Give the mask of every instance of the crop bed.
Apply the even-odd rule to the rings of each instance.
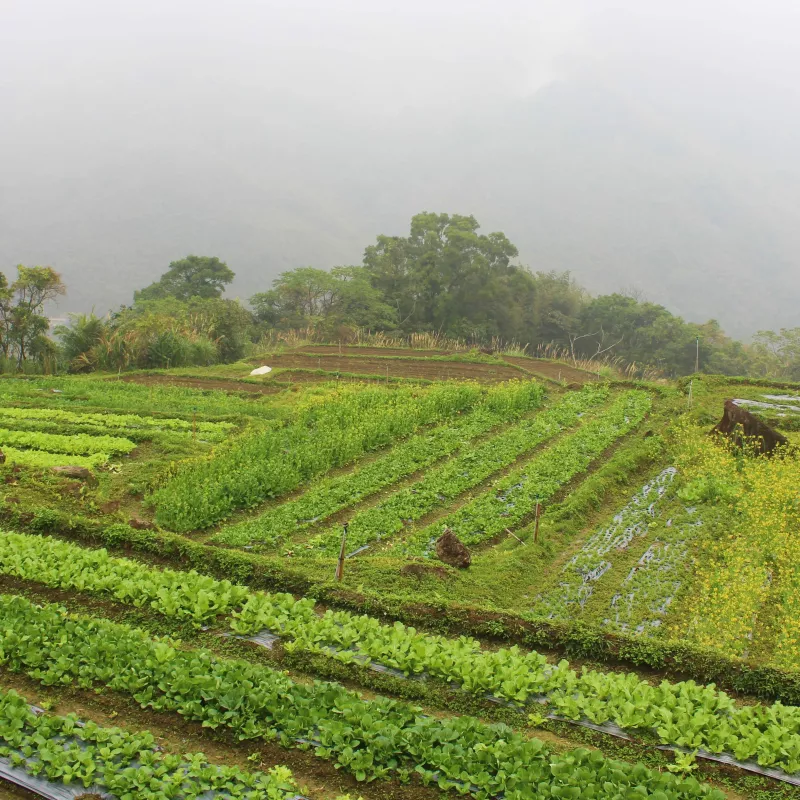
[[[265,773],[246,772],[234,767],[211,764],[202,753],[179,755],[164,754],[149,731],[131,733],[119,728],[104,728],[92,722],[83,722],[74,715],[58,716],[30,706],[17,692],[0,692],[0,776],[43,797],[58,800],[68,797],[105,796],[124,798],[179,798],[183,800],[237,798],[244,800],[301,800],[290,770],[278,766]]]
[[[253,362],[259,364],[265,363],[274,368],[289,369],[323,370],[333,376],[337,373],[358,374],[369,376],[422,379],[435,381],[464,380],[474,380],[491,383],[517,379],[523,376],[521,370],[499,360],[495,362],[467,362],[442,358],[426,358],[342,357],[332,354],[315,356],[296,353],[270,355]]]
[[[406,676],[425,676],[458,684],[464,691],[513,704],[534,704],[552,718],[613,726],[609,729],[658,735],[661,744],[702,749],[715,754],[728,753],[740,761],[755,759],[759,766],[800,773],[800,710],[780,705],[736,707],[727,694],[689,682],[653,686],[634,675],[572,670],[566,661],[551,665],[540,653],[511,650],[486,651],[475,641],[422,634],[399,623],[385,625],[370,617],[330,611],[319,614],[313,601],[284,594],[251,593],[247,588],[197,574],[155,569],[130,560],[111,557],[103,550],[86,550],[75,545],[40,537],[9,533],[0,534],[0,572],[57,587],[105,595],[137,607],[146,606],[166,616],[190,621],[197,627],[214,622],[219,615],[227,615],[229,631],[260,641],[283,638],[285,650],[331,655],[338,661],[356,664],[373,663]]]
[[[785,800],[800,782],[800,708],[774,700],[800,697],[800,556],[796,546],[798,462],[790,451],[755,460],[706,434],[724,394],[791,427],[798,393],[695,378],[691,407],[681,387],[586,380],[583,388],[566,389],[569,367],[552,362],[563,383],[531,381],[537,361],[470,354],[338,351],[316,347],[274,357],[276,368],[390,376],[388,380],[281,385],[281,375],[237,393],[239,365],[159,373],[150,384],[85,376],[0,380],[0,447],[4,452],[0,572],[7,595],[0,596],[0,767],[21,770],[30,780],[122,798],[141,796],[145,767],[158,797],[263,797],[286,800],[304,791],[285,766],[251,773],[197,754],[167,755],[149,734],[37,711],[8,689],[40,684],[108,697],[115,708],[195,722],[230,741],[279,742],[293,771],[318,762],[359,782],[387,781],[388,793],[445,791],[489,799],[686,800],[690,798]],[[439,563],[435,544],[448,529],[472,552],[468,570]],[[66,464],[91,468],[94,481],[69,480],[46,468]],[[348,525],[342,581],[333,579],[345,521]],[[720,676],[718,685],[693,682],[692,675]],[[321,674],[347,683],[318,682]]]
[[[433,464],[451,454],[465,443],[541,405],[544,393],[535,383],[520,383],[491,387],[482,400],[466,413],[428,431],[413,435],[384,454],[342,475],[322,479],[313,484],[298,497],[272,508],[255,518],[223,529],[213,540],[218,543],[236,546],[257,542],[268,546],[282,543],[308,528],[390,486],[404,477]]]
[[[423,478],[393,494],[376,505],[358,513],[350,520],[348,532],[348,545],[354,549],[389,538],[406,529],[439,506],[446,505],[464,492],[472,488],[565,429],[577,423],[583,415],[608,398],[607,392],[587,390],[567,397],[555,407],[501,431],[495,436],[476,446],[467,443],[444,464],[427,472]],[[332,555],[338,550],[340,533],[337,527],[323,532],[309,541],[307,547],[316,553]]]
[[[78,681],[82,687],[105,687],[131,696],[144,707],[174,711],[210,727],[225,727],[244,739],[277,737],[283,746],[310,748],[321,758],[330,760],[360,780],[394,776],[407,780],[413,773],[425,783],[469,792],[478,796],[502,794],[520,799],[537,797],[541,785],[557,797],[569,786],[592,791],[594,797],[610,797],[642,788],[645,794],[663,791],[665,798],[723,798],[719,792],[693,781],[604,758],[600,753],[580,749],[561,754],[552,753],[540,740],[528,739],[500,724],[488,725],[468,716],[440,719],[419,714],[418,709],[386,698],[367,700],[333,683],[300,684],[271,669],[240,660],[219,659],[206,651],[178,649],[169,639],[152,639],[140,631],[118,624],[68,614],[53,606],[35,607],[20,598],[0,596],[1,646],[0,664],[44,683]]]

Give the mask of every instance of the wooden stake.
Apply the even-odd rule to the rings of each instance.
[[[534,544],[538,542],[539,530],[540,519],[541,513],[541,503],[537,502],[536,504],[535,515]]]
[[[340,583],[343,577],[346,546],[346,541],[349,523],[345,522],[343,526],[343,530],[339,557],[335,573],[335,580]]]
[[[524,545],[525,543],[510,530],[507,528],[504,530],[511,536],[517,540],[520,544]]]

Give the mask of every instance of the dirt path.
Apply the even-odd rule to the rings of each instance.
[[[554,362],[546,360],[521,357],[504,356],[503,359],[508,363],[513,364],[535,375],[540,375],[550,379],[582,384],[599,380],[597,375],[568,365],[560,362]]]

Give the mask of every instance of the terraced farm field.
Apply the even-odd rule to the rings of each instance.
[[[790,447],[767,458],[751,456],[708,435],[728,397],[756,412],[795,441],[800,424],[800,390],[705,377],[674,385],[601,380],[568,364],[470,354],[314,346],[259,359],[276,367],[267,379],[249,377],[253,364],[142,374],[3,379],[0,383],[0,495],[0,796],[91,797],[380,797],[573,798],[777,800],[796,796],[800,782],[800,463]],[[468,550],[469,566],[454,567],[438,543],[446,531]]]

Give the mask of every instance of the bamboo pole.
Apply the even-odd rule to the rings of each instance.
[[[339,555],[335,575],[335,579],[337,582],[341,582],[343,578],[346,547],[346,541],[349,523],[345,522],[343,526],[343,530]]]

